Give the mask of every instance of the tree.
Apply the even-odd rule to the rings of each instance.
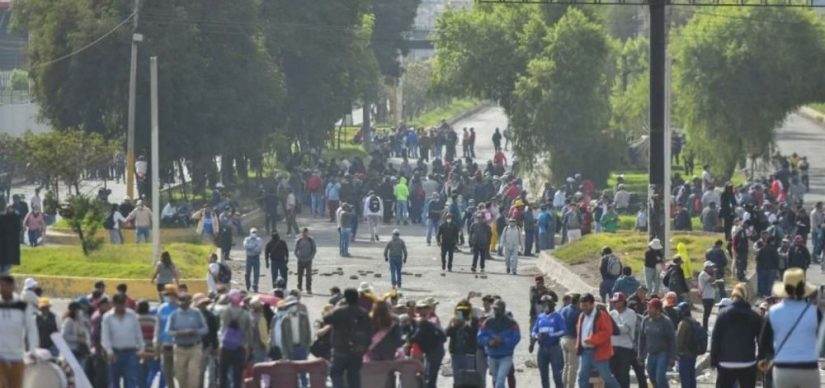
[[[804,103],[821,100],[825,97],[823,81],[815,64],[825,61],[825,24],[812,13],[804,10],[755,7],[720,9],[718,15],[696,15],[678,34],[674,40],[674,85],[678,95],[676,102],[677,113],[684,123],[690,146],[701,161],[709,163],[715,175],[727,178],[731,176],[737,164],[750,155],[767,156],[774,141],[775,130],[788,114]]]
[[[607,129],[609,120],[609,74],[611,67],[613,43],[602,27],[589,19],[580,11],[570,8],[544,39],[548,43],[544,53],[529,62],[526,74],[520,77],[515,88],[513,112],[510,117],[514,129],[516,153],[528,164],[534,163],[539,156],[548,156],[554,180],[559,181],[576,173],[580,173],[598,183],[605,182],[616,155],[613,137]]]
[[[75,190],[75,195],[80,195],[80,183],[82,175],[85,171],[105,165],[110,160],[116,149],[114,144],[105,140],[100,134],[84,132],[79,130],[70,130],[65,132],[49,132],[35,135],[30,132],[26,133],[15,154],[22,164],[26,165],[30,174],[40,177],[48,177],[52,183],[63,182]]]
[[[60,216],[67,220],[73,231],[78,235],[84,255],[88,256],[91,252],[100,248],[103,243],[103,238],[96,236],[97,230],[102,226],[102,222],[107,216],[109,210],[106,203],[97,200],[85,195],[76,195],[71,198],[67,206],[63,207],[60,211]]]
[[[626,40],[616,60],[616,77],[612,88],[610,100],[611,104],[611,127],[629,139],[637,139],[649,133],[649,68],[648,63],[649,41],[645,36]]]

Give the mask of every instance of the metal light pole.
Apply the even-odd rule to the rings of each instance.
[[[669,215],[665,213],[665,204],[669,199],[669,193],[665,193],[664,186],[667,179],[665,165],[669,162],[665,158],[665,142],[670,142],[665,137],[665,110],[666,56],[666,16],[665,9],[667,0],[649,0],[649,7],[650,17],[649,88],[650,92],[649,97],[649,188],[648,192],[649,214],[649,239],[659,238],[664,246],[664,251],[668,252],[668,240],[665,234],[665,226],[669,221]]]
[[[159,140],[158,105],[157,56],[150,57],[150,64],[151,132],[151,184],[153,220],[152,224],[153,262],[158,262],[160,255],[160,206],[159,159]]]
[[[133,32],[131,46],[131,59],[128,109],[126,174],[126,178],[127,198],[136,199],[134,195],[135,183],[135,172],[134,168],[135,160],[135,152],[134,148],[135,144],[135,116],[136,82],[137,69],[138,43],[143,41],[143,35],[136,32],[138,27],[140,0],[134,0],[134,5]]]

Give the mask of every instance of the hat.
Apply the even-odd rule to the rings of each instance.
[[[516,199],[514,202],[514,206],[519,207],[524,205],[523,201],[520,199]]]
[[[626,302],[626,295],[622,292],[615,292],[612,297],[609,301],[612,303],[621,302]]]
[[[671,291],[665,294],[665,306],[667,307],[675,305],[677,300],[677,295],[675,292]]]
[[[775,282],[772,289],[774,295],[783,298],[791,297],[788,292],[787,288],[795,288],[804,284],[804,290],[802,296],[806,297],[816,292],[817,291],[817,287],[805,281],[805,272],[800,268],[793,267],[788,269],[784,272],[782,282]]]
[[[647,302],[648,308],[655,307],[660,309],[664,306],[663,305],[661,300],[657,298],[652,298],[654,299],[651,299]]]
[[[690,314],[691,308],[689,303],[685,302],[682,302],[678,304],[677,309],[680,315],[682,316],[686,316]]]
[[[675,255],[672,261],[675,263],[682,263],[683,261],[681,256],[679,255]]]
[[[394,229],[392,232],[393,235],[400,235],[400,231],[398,229]]]
[[[38,286],[38,282],[33,278],[31,277],[24,279],[24,289],[32,289]]]
[[[251,228],[250,230],[250,234],[257,235],[258,231],[257,228]]]
[[[140,199],[136,201],[136,206],[142,206],[144,204],[143,200],[140,200]]]
[[[205,294],[201,293],[197,293],[193,295],[193,304],[196,306],[202,306],[203,304],[207,304],[211,303],[211,299],[208,298]]]
[[[648,246],[651,248],[655,250],[659,250],[663,249],[663,247],[661,241],[657,238],[655,238],[649,242]]]
[[[715,266],[715,265],[716,264],[711,261],[705,261],[703,265],[703,268],[711,268]]]
[[[40,297],[38,303],[38,307],[41,308],[46,307],[50,307],[51,305],[50,301],[49,299],[45,297]]]
[[[428,304],[426,299],[422,299],[422,300],[417,301],[415,305],[416,308],[426,308],[431,306]]]
[[[430,296],[431,297],[427,297],[422,301],[426,302],[429,307],[433,307],[437,305],[438,303],[438,302],[434,297]]]
[[[540,299],[540,302],[543,303],[547,302],[554,303],[556,302],[556,298],[553,295],[547,294],[543,295],[542,295]]]
[[[169,284],[165,285],[163,290],[163,294],[169,296],[178,296],[178,287],[173,284]]]
[[[726,307],[732,305],[733,303],[732,299],[728,298],[722,298],[717,304],[716,302],[716,306],[722,308],[722,307]]]
[[[363,292],[367,292],[372,293],[373,291],[373,287],[367,282],[361,282],[359,286],[357,291],[360,293]]]

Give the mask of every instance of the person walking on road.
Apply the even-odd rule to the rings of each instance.
[[[481,325],[477,337],[479,345],[484,347],[490,371],[493,378],[493,388],[504,388],[506,385],[507,376],[513,365],[513,356],[514,350],[521,338],[519,327],[517,323],[510,317],[506,314],[506,305],[504,301],[499,299],[494,302],[493,307],[493,316],[486,319]]]
[[[480,260],[480,271],[484,273],[485,261],[489,252],[490,241],[492,237],[492,230],[489,224],[485,221],[483,213],[478,213],[476,217],[476,222],[470,227],[469,238],[473,256],[471,271],[475,273]]]
[[[452,219],[454,218],[452,214],[448,214],[443,224],[439,226],[437,236],[436,235],[437,243],[441,249],[441,262],[442,272],[446,270],[452,273],[453,258],[459,239],[460,226]]]
[[[492,135],[492,139],[491,139],[494,146],[494,151],[500,151],[501,149],[501,145],[502,135],[499,129],[500,128],[495,128],[494,134]]]
[[[405,242],[400,237],[400,233],[398,229],[392,231],[392,238],[387,244],[384,250],[384,257],[386,262],[389,262],[391,283],[394,290],[401,287],[402,277],[402,266],[406,263],[408,254]]]
[[[720,388],[732,387],[738,384],[739,388],[754,388],[756,384],[757,363],[756,354],[756,346],[762,326],[762,319],[751,307],[745,298],[744,287],[736,286],[732,292],[731,299],[724,298],[718,305],[719,309],[717,318],[711,334],[710,359],[710,366],[717,369],[717,381],[716,386]],[[733,300],[729,307],[723,307],[725,301],[729,302]]]
[[[295,242],[294,253],[297,263],[297,279],[299,292],[303,290],[302,286],[304,277],[306,278],[306,290],[308,294],[312,294],[312,263],[317,252],[317,247],[314,239],[309,234],[308,228],[303,228],[301,232],[300,238]]]
[[[517,275],[518,267],[519,252],[522,246],[521,229],[517,224],[516,218],[511,218],[501,234],[501,246],[504,248],[506,269],[507,274]]]
[[[639,343],[638,347],[639,351],[638,357],[640,361],[646,360],[648,375],[656,388],[669,388],[666,372],[675,362],[677,355],[676,351],[675,330],[671,321],[663,312],[663,306],[660,299],[651,299],[648,303],[648,316],[643,319],[638,339]]]
[[[622,273],[623,266],[618,256],[613,253],[610,247],[606,246],[602,248],[599,270],[602,278],[599,289],[599,295],[603,302],[607,302],[617,280]]]
[[[630,388],[630,369],[636,356],[634,342],[636,335],[637,316],[635,312],[627,307],[627,297],[625,293],[621,292],[615,292],[610,300],[613,309],[609,312],[611,317],[615,323],[619,330],[619,334],[612,336],[611,340],[614,354],[610,361],[610,368],[621,388]]]
[[[595,369],[604,381],[607,388],[619,388],[619,384],[610,370],[609,360],[613,357],[612,337],[613,327],[612,319],[607,311],[602,307],[596,306],[595,297],[588,293],[582,296],[580,305],[581,309],[577,325],[576,347],[579,355],[578,382],[579,387],[589,387],[591,372]]]
[[[565,299],[569,297],[569,304],[565,305],[559,312],[564,320],[565,324],[565,334],[561,339],[561,343],[564,357],[563,378],[565,388],[575,388],[577,379],[576,375],[578,367],[577,340],[577,326],[581,312],[580,307],[580,298],[579,294],[574,293],[565,295]]]
[[[337,308],[323,318],[323,324],[332,326],[332,355],[330,371],[330,377],[333,388],[354,387],[361,387],[361,368],[364,354],[368,349],[373,332],[368,313],[358,304],[359,294],[355,288],[348,288],[344,290],[345,304]]]
[[[687,302],[681,302],[677,309],[681,317],[681,320],[676,331],[676,337],[678,360],[678,367],[681,385],[684,388],[696,388],[697,383],[695,366],[697,356],[704,353],[707,349],[707,330],[697,322],[691,315],[691,305]],[[704,338],[704,344],[697,340],[699,338]],[[705,344],[705,348],[699,348],[697,347]]]
[[[547,204],[541,204],[541,210],[537,218],[538,232],[538,246],[537,251],[551,250],[555,249],[556,218],[554,213]]]
[[[406,179],[405,177],[401,177],[393,189],[393,193],[395,197],[396,211],[395,213],[396,225],[402,224],[407,225],[409,220],[409,198],[410,194]]]
[[[426,236],[427,246],[431,245],[431,241],[432,235],[438,231],[441,222],[442,214],[444,213],[445,205],[438,194],[439,193],[434,193],[431,199],[427,204],[427,229]]]
[[[537,360],[542,386],[542,388],[550,388],[550,382],[549,374],[552,367],[553,380],[556,388],[563,388],[563,383],[562,372],[564,364],[563,353],[560,343],[560,339],[565,335],[565,322],[563,318],[555,309],[556,299],[550,295],[542,295],[541,300],[544,309],[543,313],[538,316],[531,330],[531,337],[538,343],[539,347],[537,355]]]
[[[288,281],[288,269],[287,264],[289,256],[289,249],[285,241],[280,238],[279,233],[275,232],[271,234],[271,239],[267,244],[265,248],[265,263],[267,268],[271,268],[271,276],[273,289],[278,279],[279,278],[283,279],[283,283],[285,288]]]
[[[243,387],[242,372],[248,356],[251,352],[250,345],[252,341],[251,334],[252,330],[251,317],[250,313],[241,307],[243,296],[239,290],[233,289],[226,295],[230,304],[219,313],[220,328],[218,336],[220,344],[219,363],[219,387],[228,387],[231,380],[233,387]]]
[[[256,293],[258,292],[258,286],[260,275],[260,255],[263,249],[263,244],[262,240],[258,235],[256,228],[250,228],[250,235],[244,239],[243,243],[246,254],[245,279],[245,283],[247,291],[251,290]]]
[[[299,205],[294,191],[290,188],[286,197],[285,201],[286,217],[286,221],[287,237],[299,234],[299,228],[297,222],[297,216],[299,209]]]
[[[384,206],[383,201],[372,189],[368,194],[364,202],[364,206],[363,213],[367,222],[370,236],[370,242],[380,241],[379,236],[379,228],[384,212]]]
[[[167,331],[173,339],[174,345],[174,355],[175,377],[181,388],[195,387],[200,380],[203,351],[201,340],[209,331],[205,318],[199,310],[191,308],[192,300],[192,295],[184,294],[179,299],[179,309],[172,313],[167,323]]]
[[[109,365],[109,387],[121,387],[121,379],[124,388],[138,388],[138,372],[139,368],[138,355],[144,348],[144,342],[140,324],[136,313],[126,307],[126,296],[122,294],[117,294],[112,297],[113,308],[104,315],[101,327],[101,344]]]
[[[343,257],[350,257],[349,248],[351,240],[353,219],[354,220],[356,216],[352,211],[350,204],[343,204],[342,209],[338,218],[339,224],[339,230],[340,234],[339,239],[339,254]]]
[[[141,239],[148,244],[149,241],[150,229],[152,225],[152,211],[144,205],[143,200],[138,200],[136,208],[126,217],[128,222],[133,222],[136,232],[136,243],[140,243]]]

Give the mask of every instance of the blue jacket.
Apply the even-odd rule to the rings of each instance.
[[[521,338],[520,331],[518,323],[506,316],[501,318],[491,317],[487,319],[481,324],[477,337],[479,345],[483,346],[486,354],[490,357],[495,358],[501,358],[513,355],[515,348]],[[501,341],[498,347],[494,347],[490,346],[490,342],[496,336],[500,337]]]
[[[618,292],[622,292],[628,297],[632,295],[636,292],[640,285],[639,281],[635,277],[631,276],[626,276],[622,275],[616,281],[612,289],[612,293]]]
[[[156,327],[156,337],[160,345],[173,345],[174,342],[172,336],[168,332],[168,321],[171,315],[179,308],[177,304],[164,303],[157,309],[158,323]]]
[[[531,332],[531,336],[536,339],[541,347],[548,347],[557,346],[560,342],[560,338],[565,335],[566,326],[564,318],[557,312],[553,312],[551,313],[543,313],[538,316]],[[544,333],[544,338],[539,341],[539,335]]]
[[[562,308],[559,312],[563,319],[565,324],[565,330],[566,336],[575,336],[577,331],[576,327],[580,313],[581,313],[580,309],[571,305],[567,305]]]
[[[541,211],[538,216],[538,230],[539,234],[555,234],[555,228],[554,224],[553,215],[548,211]]]

